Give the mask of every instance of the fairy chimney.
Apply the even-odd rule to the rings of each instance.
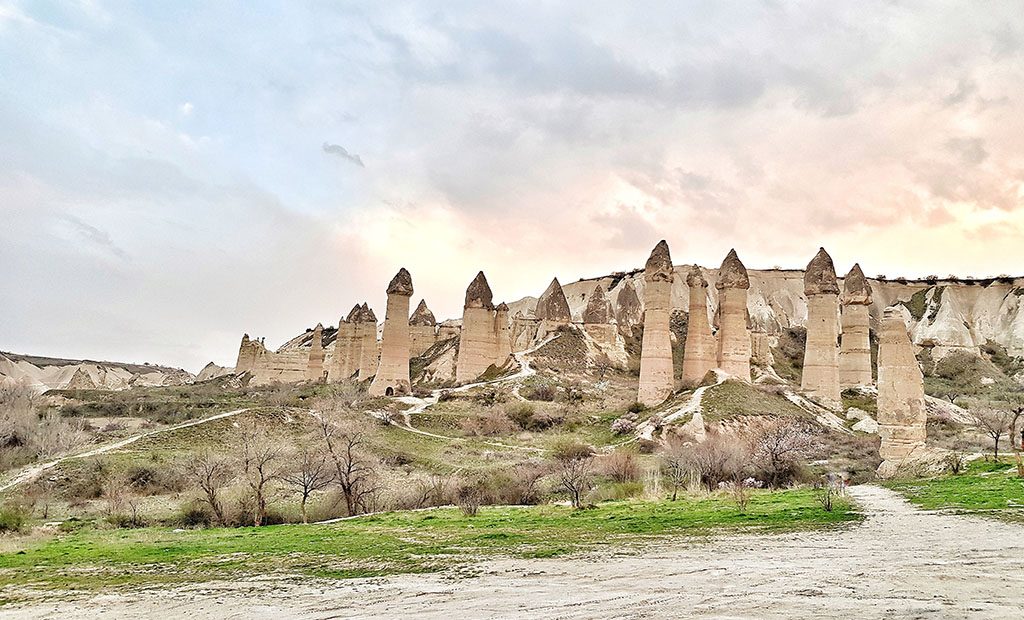
[[[881,440],[879,452],[883,462],[879,469],[880,474],[894,472],[899,463],[924,447],[926,438],[926,414],[922,374],[902,315],[898,309],[891,307],[884,311],[880,330],[878,360],[878,379],[877,418]]]
[[[582,316],[585,331],[597,342],[602,345],[615,346],[617,341],[617,327],[614,323],[613,310],[602,285],[599,281],[591,294]]]
[[[840,387],[844,389],[856,386],[870,385],[872,381],[870,346],[870,323],[869,308],[872,302],[872,293],[871,288],[859,264],[855,264],[845,278],[842,300],[842,327],[839,362]]]
[[[692,384],[700,382],[708,372],[717,366],[716,352],[717,348],[708,318],[707,301],[707,293],[708,285],[699,266],[693,264],[686,279],[689,290],[689,303],[687,332],[685,341],[682,374],[683,381]]]
[[[387,303],[381,343],[381,353],[377,371],[368,391],[371,396],[407,394],[411,392],[410,367],[410,337],[409,314],[410,299],[414,291],[410,273],[402,267],[387,287]]]
[[[645,266],[644,275],[644,329],[641,347],[640,374],[637,400],[648,407],[662,403],[674,390],[674,370],[671,345],[670,322],[671,289],[674,277],[670,253],[666,241],[662,240],[654,248]]]
[[[328,381],[333,383],[343,381],[350,378],[358,369],[359,354],[358,350],[361,343],[356,339],[356,326],[355,321],[360,312],[360,307],[357,303],[346,317],[340,318],[335,340],[333,356],[328,372]]]
[[[462,326],[456,363],[456,382],[464,383],[477,379],[497,358],[497,343],[495,331],[495,312],[492,299],[493,295],[483,272],[481,270],[470,284],[466,293]]]
[[[494,360],[494,364],[499,367],[503,366],[507,361],[512,352],[512,330],[509,318],[509,306],[503,302],[496,307],[495,312],[495,323],[494,327],[496,342],[496,354]]]
[[[631,330],[632,326],[639,324],[642,316],[643,309],[635,288],[631,280],[627,279],[619,291],[616,297],[616,304],[617,308],[615,317],[620,329],[624,334],[628,334]]]
[[[312,332],[310,352],[307,364],[306,381],[322,381],[324,377],[324,365],[325,353],[323,345],[323,327],[319,322]]]
[[[824,248],[820,248],[805,270],[804,281],[808,310],[806,329],[806,342],[801,387],[803,391],[820,403],[834,409],[841,408],[839,377],[839,346],[838,301],[839,287],[832,260]]]
[[[751,380],[750,364],[751,356],[751,336],[748,326],[747,293],[750,286],[747,270],[738,257],[736,251],[732,248],[719,269],[716,287],[719,292],[719,306],[718,311],[719,331],[717,335],[717,355],[718,367],[726,373],[747,382]]]
[[[358,375],[359,381],[365,381],[374,375],[377,369],[378,361],[377,328],[377,318],[372,310],[365,301],[361,306],[356,325],[356,332],[359,343],[359,354]]]
[[[421,355],[437,342],[437,336],[436,319],[427,306],[425,300],[421,300],[409,320],[410,330],[410,355],[415,357]]]
[[[558,279],[554,278],[538,300],[535,312],[535,317],[543,321],[549,321],[553,323],[567,323],[571,322],[571,312],[568,303]]]
[[[248,372],[252,372],[256,363],[257,353],[260,347],[258,341],[250,340],[249,334],[244,334],[241,341],[234,371],[236,375]]]

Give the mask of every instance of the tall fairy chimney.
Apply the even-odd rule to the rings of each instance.
[[[805,270],[804,280],[808,309],[806,340],[801,389],[822,404],[834,409],[841,408],[839,380],[838,283],[832,259],[824,249],[820,248]]]
[[[638,396],[637,400],[647,406],[658,405],[670,396],[674,388],[674,369],[671,344],[670,322],[671,289],[674,278],[673,267],[667,242],[663,240],[657,244],[646,263],[644,275],[644,330],[642,339]]]
[[[859,265],[856,263],[844,279],[844,289],[842,299],[842,327],[839,362],[840,387],[844,389],[852,387],[872,384],[872,376],[870,346],[870,322],[869,309],[872,302],[872,294],[871,287]]]
[[[719,292],[719,306],[718,310],[719,330],[717,337],[717,352],[718,366],[723,372],[749,383],[751,379],[751,336],[748,324],[747,295],[750,285],[747,271],[734,249],[728,253],[719,270],[716,286]]]
[[[368,391],[372,396],[409,394],[411,391],[410,368],[409,364],[410,352],[410,340],[409,321],[410,299],[414,291],[410,273],[402,267],[387,287],[387,305],[381,343],[381,353],[377,371]]]

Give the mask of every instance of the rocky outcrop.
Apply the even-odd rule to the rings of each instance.
[[[356,304],[345,318],[340,319],[339,323],[328,373],[328,382],[338,382],[349,379],[358,371],[361,352],[362,339],[357,334],[357,322],[362,310],[359,304]]]
[[[241,341],[235,365],[235,373],[240,374],[253,371],[261,347],[259,342],[251,340],[249,334],[244,334]]]
[[[824,248],[820,248],[805,270],[805,293],[808,305],[807,336],[803,365],[801,389],[820,404],[835,409],[841,406],[839,379],[839,350],[838,299],[839,287],[832,260]]]
[[[926,437],[926,413],[922,374],[902,315],[898,309],[890,308],[883,313],[879,338],[877,420],[881,437],[880,454],[883,462],[879,469],[880,474],[893,473],[900,464],[924,448]]]
[[[872,302],[871,288],[859,265],[856,263],[844,279],[844,288],[842,298],[842,326],[839,365],[840,388],[844,389],[862,385],[870,385],[873,381],[872,377],[870,347],[870,321],[869,308]]]
[[[717,336],[717,357],[718,367],[726,373],[747,382],[751,380],[750,364],[751,356],[751,337],[748,325],[747,292],[750,286],[749,278],[745,267],[734,249],[728,253],[719,270],[716,285],[719,297],[719,306],[717,315],[719,330]]]
[[[567,299],[557,278],[554,278],[538,300],[535,315],[537,319],[544,321],[549,321],[557,323],[571,323],[572,317]]]
[[[667,243],[663,240],[656,245],[649,258],[644,269],[644,329],[641,350],[638,402],[648,406],[660,404],[673,392],[675,375],[672,354],[670,324],[671,287],[675,276]]]
[[[682,380],[689,384],[699,383],[709,371],[717,367],[717,345],[709,324],[707,301],[708,284],[699,266],[693,265],[690,269],[686,279],[689,290],[689,303],[687,333],[685,342],[682,372]]]
[[[512,329],[509,317],[509,306],[505,303],[500,303],[495,310],[495,323],[494,327],[496,343],[496,354],[494,360],[494,364],[499,367],[503,366],[507,362],[509,357],[512,353]]]
[[[381,349],[378,368],[368,391],[371,396],[389,396],[407,394],[411,392],[410,366],[409,367],[410,349],[409,313],[410,300],[413,290],[411,276],[405,268],[401,268],[391,281],[387,289],[387,304],[381,342]]]
[[[306,381],[321,381],[325,379],[324,368],[325,353],[323,345],[323,324],[317,324],[313,331],[307,366]]]
[[[634,325],[638,325],[642,321],[643,308],[632,280],[627,279],[618,292],[616,297],[615,318],[620,330],[627,335]]]
[[[599,282],[595,287],[585,309],[582,314],[582,319],[585,324],[608,324],[612,322],[613,313],[611,305],[605,293],[604,287]]]
[[[364,381],[375,375],[377,367],[379,351],[377,341],[377,318],[372,310],[365,301],[361,307],[356,323],[356,336],[359,340],[359,362],[357,374],[359,380]]]
[[[410,356],[420,356],[437,342],[437,329],[435,316],[426,305],[425,300],[421,300],[409,320],[410,332]]]
[[[591,293],[586,307],[582,314],[584,330],[610,361],[614,358],[620,357],[619,350],[625,353],[621,337],[614,322],[614,313],[610,302],[605,292],[604,286],[598,281]]]
[[[460,333],[459,348],[456,361],[456,371],[455,375],[457,383],[466,383],[476,379],[497,359],[497,343],[495,330],[496,316],[492,300],[493,295],[483,272],[480,271],[468,287],[465,299],[462,328]]]

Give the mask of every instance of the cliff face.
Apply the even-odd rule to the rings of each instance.
[[[39,357],[0,352],[0,385],[24,385],[35,391],[42,392],[53,389],[95,389],[118,390],[127,389],[133,386],[157,386],[180,385],[193,382],[195,376],[183,370],[154,365],[146,365]]]
[[[940,357],[954,350],[968,350],[977,354],[980,346],[991,340],[1005,347],[1011,356],[1024,356],[1024,278],[1004,278],[966,281],[938,280],[901,282],[868,278],[873,300],[869,308],[872,328],[877,330],[883,309],[897,303],[909,325],[913,342],[918,345],[935,347],[934,354]],[[805,326],[807,318],[807,303],[803,270],[749,270],[750,287],[747,305],[753,330],[773,334],[790,327]],[[562,286],[575,321],[580,320],[596,280],[608,289],[607,296],[617,310],[617,293],[629,281],[642,298],[645,284],[642,270],[629,273],[575,282]],[[689,266],[675,266],[676,277],[672,287],[672,308],[687,311],[689,303],[689,291],[685,281]],[[701,269],[708,283],[708,315],[713,316],[718,304],[717,269]]]

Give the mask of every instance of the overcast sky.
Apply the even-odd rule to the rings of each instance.
[[[1024,5],[1020,2],[937,1],[573,3],[399,2],[25,2],[0,0],[0,350],[56,356],[167,363],[196,371],[209,360],[231,366],[243,331],[277,345],[316,322],[333,325],[354,303],[367,300],[382,318],[385,286],[400,266],[409,268],[417,291],[440,318],[459,316],[465,288],[478,270],[485,270],[498,302],[541,293],[553,275],[565,281],[639,267],[659,238],[668,239],[675,262],[717,266],[732,246],[749,267],[802,267],[823,244],[842,273],[858,260],[869,275],[1024,274]]]

